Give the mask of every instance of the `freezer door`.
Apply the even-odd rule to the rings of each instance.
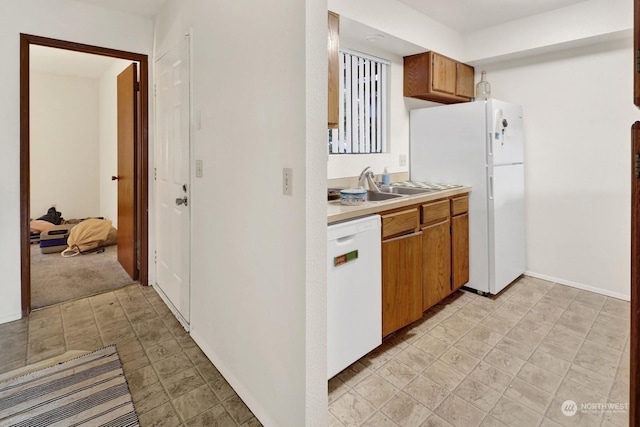
[[[488,169],[489,187],[489,247],[490,293],[496,294],[518,277],[525,272],[525,235],[524,212],[524,169],[523,164],[518,165],[500,166]]]
[[[511,104],[495,100],[487,101],[486,107],[487,131],[487,165],[495,165],[523,163],[523,139],[522,106]]]

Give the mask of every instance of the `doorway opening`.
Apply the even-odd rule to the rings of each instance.
[[[124,129],[130,142],[124,144],[127,150],[123,157],[129,162],[127,175],[122,179],[120,170],[115,177],[118,187],[118,194],[123,193],[122,188],[127,190],[128,201],[124,209],[118,199],[118,219],[123,218],[122,225],[125,232],[118,236],[118,245],[122,244],[122,249],[118,247],[118,259],[133,279],[144,285],[148,285],[148,96],[148,59],[145,55],[24,34],[20,34],[20,111],[21,119],[20,154],[21,268],[21,281],[22,315],[27,316],[31,310],[32,275],[30,230],[30,216],[38,213],[31,211],[31,134],[32,130],[30,120],[31,109],[30,100],[30,46],[47,47],[120,59],[132,62],[139,67],[139,82],[131,86],[131,90],[138,92],[138,105],[132,115],[132,123]],[[119,133],[118,140],[123,140]],[[119,158],[118,165],[122,163]]]

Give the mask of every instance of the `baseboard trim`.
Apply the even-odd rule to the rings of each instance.
[[[528,276],[564,285],[572,287],[579,289],[584,290],[619,299],[626,301],[630,301],[630,295],[621,294],[621,293],[614,292],[604,289],[595,287],[571,281],[550,276],[537,273],[529,271],[525,271],[524,275]]]

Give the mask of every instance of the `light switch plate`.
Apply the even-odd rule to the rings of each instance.
[[[400,154],[399,157],[399,166],[406,166],[407,164],[407,155],[405,154]]]

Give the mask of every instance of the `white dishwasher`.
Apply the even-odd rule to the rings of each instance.
[[[381,250],[381,220],[379,214],[328,226],[327,316],[327,345],[328,379],[332,377],[382,343]]]

